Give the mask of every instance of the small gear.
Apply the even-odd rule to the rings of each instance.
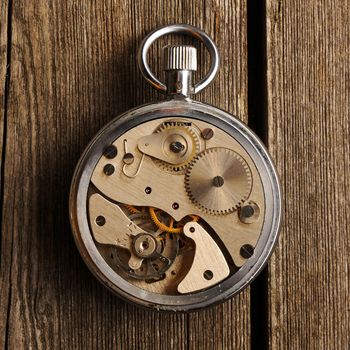
[[[195,155],[201,151],[203,147],[202,142],[199,136],[200,132],[198,128],[192,123],[179,121],[166,121],[159,126],[155,131],[157,133],[165,131],[173,130],[175,132],[172,134],[177,136],[181,139],[182,138],[186,144],[187,149],[187,153],[185,159],[182,163],[178,164],[171,164],[164,161],[158,159],[154,159],[154,162],[163,169],[173,174],[184,174],[187,166],[191,162]]]
[[[165,232],[157,227],[153,222],[146,207],[136,207],[129,205],[125,205],[126,210],[130,213],[127,217],[147,232],[133,237],[131,237],[133,248],[144,240],[155,244],[156,248],[154,254],[142,257],[143,259],[141,266],[137,269],[131,269],[129,265],[130,254],[134,256],[134,252],[115,246],[109,246],[105,248],[104,257],[110,262],[111,266],[116,266],[122,269],[123,272],[135,279],[142,280],[159,279],[170,267],[174,261],[178,253],[179,247],[179,240],[177,235],[172,236],[171,233]]]
[[[183,233],[184,220],[197,222],[199,219],[199,217],[195,215],[189,215],[179,222],[174,222],[174,219],[163,211],[159,210],[163,216],[166,214],[166,221],[168,221],[168,223],[163,222],[158,216],[156,212],[157,211],[154,207],[149,207],[149,212],[151,219],[156,226],[161,230],[165,232],[177,234]]]
[[[188,167],[185,176],[185,188],[191,200],[194,204],[205,212],[216,215],[225,214],[232,212],[236,209],[249,197],[252,186],[252,175],[249,167],[245,160],[237,153],[230,149],[218,147],[219,148],[210,148],[200,153],[196,156]]]

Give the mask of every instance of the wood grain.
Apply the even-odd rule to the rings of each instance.
[[[246,121],[247,113],[246,20],[246,1],[237,0],[172,2],[151,0],[141,1],[110,0],[92,1],[24,1],[13,0],[11,16],[12,39],[10,87],[7,108],[7,131],[3,186],[4,192],[2,222],[0,296],[0,342],[1,348],[19,349],[38,348],[90,349],[98,348],[139,349],[230,348],[249,349],[249,290],[224,304],[204,312],[187,315],[156,314],[126,304],[105,290],[85,267],[74,245],[68,221],[68,192],[73,170],[80,154],[93,135],[111,118],[128,109],[157,97],[141,78],[136,66],[136,54],[138,46],[146,33],[158,26],[178,22],[189,23],[203,28],[218,44],[222,58],[222,69],[215,83],[201,95],[201,99],[234,113]],[[1,1],[1,52],[3,57],[4,24],[7,17],[7,2]],[[5,71],[1,60],[1,74]],[[200,64],[205,59],[202,53]]]
[[[270,266],[269,289],[269,303],[270,323],[269,336],[271,349],[349,349],[350,339],[350,312],[349,305],[350,279],[349,275],[350,225],[349,202],[350,174],[350,126],[349,122],[350,104],[350,66],[349,3],[336,1],[267,1],[268,103],[269,146],[282,178],[285,206],[284,224],[277,251]]]
[[[0,3],[0,156],[1,162],[0,166],[1,172],[1,180],[2,182],[3,168],[4,144],[4,131],[6,127],[7,114],[6,109],[7,99],[8,75],[7,77],[9,60],[8,53],[8,15],[10,10],[8,1],[6,0]],[[1,252],[0,259],[0,296],[1,300],[0,305],[0,347],[3,348],[6,340],[6,323],[9,305],[9,288],[10,270],[5,267],[8,263],[7,257],[4,257],[3,251],[11,246],[11,237],[4,237],[1,233],[0,242],[0,248]],[[3,185],[1,185],[1,202],[3,202]]]
[[[1,130],[1,137],[3,128],[5,112],[5,96],[6,82],[6,78],[8,59],[8,16],[9,10],[8,1],[7,0],[0,2],[0,79],[1,83],[0,88],[0,102]]]

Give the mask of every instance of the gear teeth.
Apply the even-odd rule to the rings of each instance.
[[[168,129],[184,129],[191,137],[193,141],[195,148],[195,155],[200,151],[200,140],[198,136],[191,128],[192,127],[184,124],[187,122],[175,121],[168,121],[162,124],[157,128],[155,132],[161,132]],[[171,165],[159,160],[154,159],[154,162],[165,171],[175,174],[183,175],[193,158],[192,157],[189,161],[182,165],[178,166]]]
[[[192,161],[187,168],[184,181],[186,191],[191,201],[201,210],[205,213],[213,215],[222,215],[229,214],[237,210],[240,205],[248,198],[250,192],[229,208],[224,208],[220,210],[213,209],[208,207],[204,205],[198,200],[195,197],[192,193],[190,182],[191,174],[195,167],[196,163],[205,157],[209,154],[223,152],[235,157],[235,159],[239,161],[243,167],[245,171],[245,175],[247,176],[247,182],[251,189],[252,181],[252,175],[250,169],[248,165],[242,157],[237,153],[229,149],[225,148],[210,148],[203,151],[195,156]]]

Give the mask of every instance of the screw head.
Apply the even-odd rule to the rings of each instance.
[[[254,253],[254,248],[253,246],[249,244],[244,244],[240,249],[240,254],[243,258],[247,259],[251,257]]]
[[[250,202],[244,205],[239,209],[238,214],[239,218],[242,223],[249,224],[256,222],[259,218],[260,214],[260,209],[258,205],[254,202],[250,201]]]
[[[254,206],[248,205],[241,207],[241,213],[242,217],[249,218],[253,216],[255,211],[253,207]]]
[[[150,194],[152,191],[151,187],[146,187],[145,189],[145,193],[148,194]]]
[[[134,155],[131,153],[126,153],[123,157],[123,159],[124,163],[129,165],[133,163],[134,161]]]
[[[214,131],[210,128],[205,128],[207,129],[202,130],[201,135],[203,139],[207,140],[211,139],[214,135]]]
[[[172,142],[169,147],[172,152],[174,153],[178,153],[184,150],[185,148],[185,147],[181,142],[177,141],[173,142]]]
[[[115,169],[113,165],[111,164],[106,164],[103,169],[104,174],[108,176],[112,175],[114,173]]]
[[[98,226],[103,226],[106,222],[106,221],[105,217],[101,216],[98,216],[95,221]]]
[[[213,277],[213,272],[211,270],[207,270],[203,273],[203,277],[207,280],[211,280]]]
[[[189,231],[192,233],[195,232],[195,228],[194,227],[190,227]]]
[[[111,146],[106,147],[103,152],[103,154],[106,158],[111,159],[115,158],[117,156],[118,152],[117,147],[113,145],[109,145]]]
[[[216,176],[213,178],[213,182],[212,182],[215,187],[222,187],[224,184],[224,178],[220,176]]]

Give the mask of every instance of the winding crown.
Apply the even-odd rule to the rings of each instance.
[[[197,50],[195,47],[186,45],[168,45],[163,48],[163,70],[182,70],[197,71]]]

